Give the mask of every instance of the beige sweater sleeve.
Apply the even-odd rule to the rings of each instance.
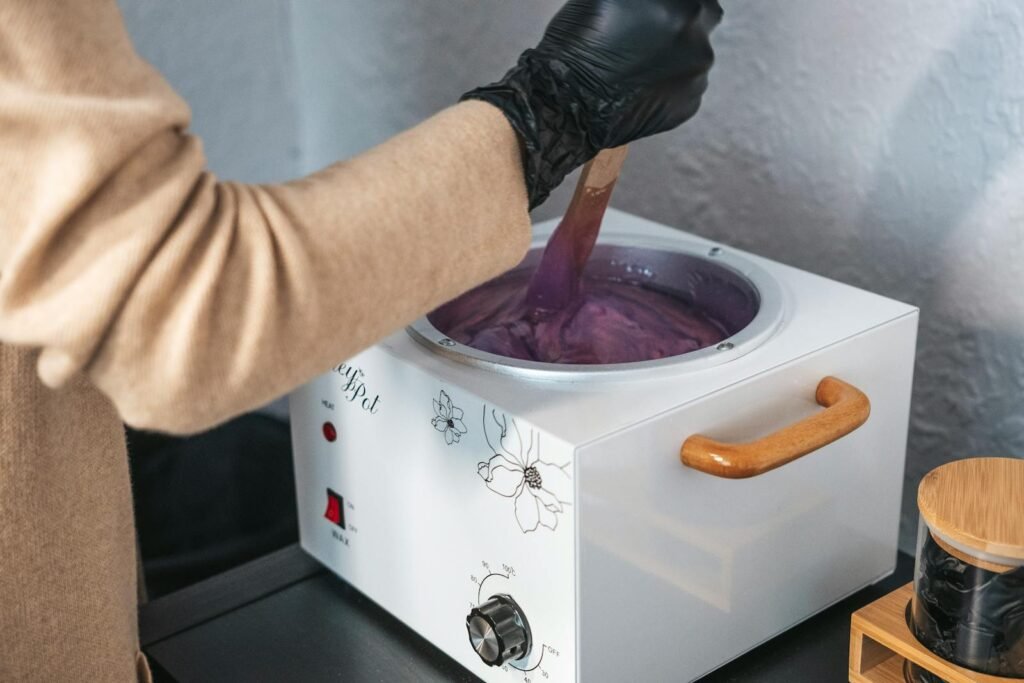
[[[529,242],[527,202],[516,138],[500,112],[483,103],[462,103],[363,155],[290,184],[259,186],[222,182],[208,173],[200,141],[187,132],[190,110],[157,73],[133,53],[114,0],[2,0],[0,14],[0,342],[41,348],[38,370],[45,384],[57,387],[82,372],[111,399],[127,423],[176,433],[201,429],[268,401],[350,356],[456,294],[517,264]]]

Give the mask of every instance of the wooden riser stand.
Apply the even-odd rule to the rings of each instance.
[[[982,674],[951,664],[921,645],[911,631],[906,620],[907,606],[913,596],[913,584],[910,583],[854,613],[851,625],[849,679],[850,683],[904,683],[903,664],[908,660],[951,683],[1020,683],[1020,679],[1012,679]]]

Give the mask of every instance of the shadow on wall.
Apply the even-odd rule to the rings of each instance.
[[[292,5],[292,25],[301,116],[303,167],[307,172],[359,153],[420,122],[440,110],[456,103],[465,91],[498,80],[513,66],[522,51],[538,42],[549,19],[562,4],[564,0],[534,0],[526,10],[521,3],[498,0],[447,0],[443,2],[425,3],[395,0],[371,3],[331,0],[307,0]],[[536,214],[541,218],[553,217],[567,205],[571,190],[570,182]]]
[[[1013,171],[1012,165],[1023,161],[1024,142],[1020,128],[1024,110],[1019,13],[1016,26],[990,4],[975,7],[973,21],[962,28],[955,43],[937,55],[907,99],[887,135],[873,185],[864,200],[857,231],[864,236],[848,251],[857,261],[837,274],[852,283],[918,304],[922,310],[901,535],[903,548],[910,548],[916,529],[916,488],[922,476],[946,460],[982,455],[1024,455],[1024,308],[1014,285],[1015,260],[1024,257],[1024,223],[996,214],[995,225],[983,223],[992,186]],[[976,278],[957,278],[958,270],[988,259],[991,268],[1004,274],[1003,279]],[[902,271],[898,280],[880,270],[895,267]],[[1017,183],[1016,191],[1024,195],[1024,185]]]

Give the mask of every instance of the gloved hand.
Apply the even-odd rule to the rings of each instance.
[[[709,38],[723,13],[717,0],[570,0],[553,19],[537,49],[524,51],[517,64],[500,82],[468,92],[462,99],[486,100],[501,109],[520,136],[531,209],[541,204],[566,175],[594,157],[600,150],[615,147],[677,127],[697,113],[714,57]]]

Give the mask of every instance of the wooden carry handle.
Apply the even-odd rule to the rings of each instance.
[[[870,402],[864,392],[832,376],[823,378],[817,387],[815,399],[826,410],[750,443],[736,444],[720,442],[701,435],[693,435],[684,442],[680,455],[682,463],[686,466],[714,476],[735,479],[754,477],[781,466],[819,449],[853,432],[867,421],[870,414]]]

